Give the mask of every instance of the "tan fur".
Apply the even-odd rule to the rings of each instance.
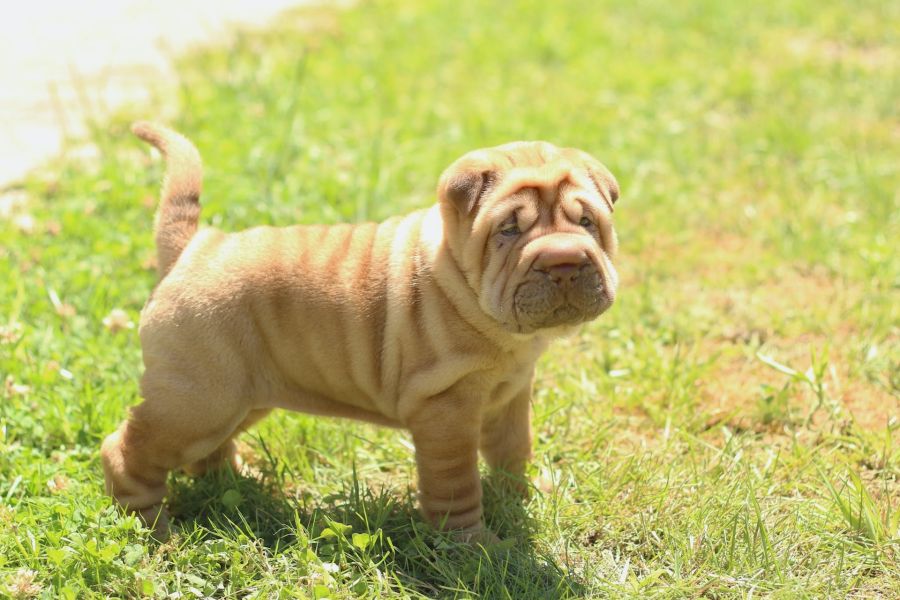
[[[168,471],[181,467],[195,473],[220,464],[238,465],[232,437],[276,407],[408,428],[416,445],[421,511],[435,525],[481,535],[481,488],[477,465],[479,449],[489,464],[521,480],[531,449],[529,414],[534,363],[549,341],[605,310],[615,296],[616,277],[612,262],[616,243],[609,216],[619,191],[610,173],[587,154],[541,142],[520,142],[468,154],[449,167],[440,180],[436,206],[377,224],[319,226],[259,227],[234,234],[205,228],[193,235],[191,212],[200,189],[199,157],[190,142],[165,128],[141,123],[134,131],[161,149],[169,161],[157,233],[162,278],[142,312],[140,331],[145,370],[140,386],[144,400],[103,444],[102,453],[108,491],[121,504],[151,522],[159,516]],[[511,218],[521,224],[521,234],[505,235],[497,229]],[[579,219],[590,214],[591,227],[580,226]]]
[[[166,158],[167,168],[161,192],[159,209],[156,218],[155,235],[158,255],[157,266],[160,278],[165,276],[197,230],[200,211],[199,198],[202,187],[202,165],[199,153],[191,142],[176,132],[158,125],[145,122],[137,122],[132,127],[132,132],[145,141],[155,146]]]

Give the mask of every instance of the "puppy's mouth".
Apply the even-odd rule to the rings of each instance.
[[[601,273],[592,265],[583,265],[577,271],[562,278],[546,272],[532,270],[524,281],[517,287],[513,300],[517,323],[522,330],[529,331],[566,325],[574,325],[596,318],[612,305],[615,293],[610,289]]]

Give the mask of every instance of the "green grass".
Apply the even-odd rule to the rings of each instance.
[[[225,44],[178,57],[180,85],[173,95],[92,124],[99,159],[69,159],[41,170],[1,197],[22,202],[0,221],[0,483],[0,594],[47,597],[346,597],[565,598],[900,597],[900,289],[897,100],[900,95],[900,4],[884,1],[768,2],[611,2],[515,2],[363,2],[347,11],[298,11],[262,33],[238,33]],[[116,307],[135,320],[155,281],[150,269],[152,207],[142,200],[156,192],[162,168],[126,131],[129,120],[161,115],[195,140],[206,162],[204,222],[232,230],[256,224],[377,219],[433,203],[436,177],[451,160],[469,149],[516,139],[543,139],[593,152],[618,176],[623,192],[616,212],[623,282],[615,308],[576,337],[556,343],[539,364],[535,406],[536,457],[531,473],[549,488],[519,506],[487,486],[489,523],[510,542],[487,550],[456,545],[423,525],[411,499],[414,463],[406,433],[280,412],[242,438],[263,480],[220,474],[196,480],[175,476],[170,505],[179,534],[161,547],[103,496],[98,444],[137,400],[141,355],[135,330],[109,331],[102,321]]]

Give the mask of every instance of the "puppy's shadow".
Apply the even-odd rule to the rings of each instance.
[[[258,541],[275,554],[294,544],[307,542],[323,562],[340,562],[350,555],[379,565],[382,570],[393,573],[403,585],[429,597],[458,597],[461,593],[483,598],[568,598],[584,596],[584,584],[555,557],[537,552],[533,539],[539,527],[526,510],[526,504],[499,479],[486,478],[484,501],[489,526],[500,535],[502,542],[487,547],[466,545],[453,540],[452,535],[436,532],[420,518],[411,493],[365,487],[354,475],[340,492],[322,498],[292,497],[283,491],[292,487],[270,473],[255,479],[224,470],[195,479],[179,476],[172,481],[169,505],[174,526],[200,539],[234,539],[243,536]],[[355,547],[352,534],[368,534],[369,544],[364,548]]]

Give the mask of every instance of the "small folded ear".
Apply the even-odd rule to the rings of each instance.
[[[607,168],[598,161],[592,158],[585,161],[585,166],[589,176],[608,206],[611,213],[614,210],[613,205],[618,200],[620,192],[619,186],[615,178]]]
[[[579,150],[568,150],[569,154],[569,159],[576,164],[580,164],[587,173],[609,210],[609,212],[613,212],[613,206],[619,198],[619,184],[606,167],[598,160],[586,152]]]
[[[495,171],[488,169],[453,165],[444,172],[440,179],[438,186],[438,197],[443,202],[449,202],[456,206],[462,215],[468,215],[476,209],[481,199],[485,194],[495,183],[497,176]]]

